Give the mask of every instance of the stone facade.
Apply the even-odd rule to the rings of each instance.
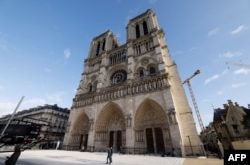
[[[224,108],[223,109],[221,108],[215,109],[214,114],[213,122],[213,126],[217,134],[218,138],[221,142],[223,146],[224,149],[235,149],[232,144],[234,142],[246,140],[250,140],[250,105],[248,108],[241,106],[240,107],[237,103],[233,103],[230,99],[227,104],[224,104]]]
[[[213,123],[209,123],[209,124],[202,132],[201,130],[200,136],[202,141],[204,145],[204,147],[208,156],[213,154],[217,154],[220,158],[221,154],[220,149],[218,143],[219,142],[218,139],[217,134],[213,126]]]
[[[203,146],[197,133],[192,113],[188,103],[176,65],[170,57],[163,30],[159,26],[155,13],[151,10],[147,11],[129,21],[127,27],[127,43],[120,45],[112,32],[108,31],[94,38],[91,43],[88,57],[84,62],[84,70],[82,74],[78,89],[73,101],[66,133],[64,140],[64,147],[67,149],[79,149],[83,148],[87,150],[104,151],[107,146],[113,146],[114,151],[129,153],[165,153],[175,155],[203,155]]]
[[[70,111],[66,108],[61,108],[56,105],[43,105],[45,106],[40,106],[26,110],[21,111],[15,114],[14,118],[13,119],[30,122],[30,123],[41,124],[42,126],[40,130],[39,137],[44,138],[45,140],[40,146],[40,148],[55,148],[56,145],[58,141],[63,142],[63,140]],[[8,123],[7,122],[11,115],[7,115],[1,118],[0,119],[0,124]]]

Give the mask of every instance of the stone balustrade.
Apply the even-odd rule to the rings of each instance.
[[[127,50],[126,45],[124,45],[116,49],[111,52],[109,52],[110,56],[109,54],[109,65],[113,65],[126,61],[127,57]]]
[[[153,39],[152,37],[148,37],[144,39],[136,42],[134,43],[133,44],[134,52],[135,56],[138,56],[151,51],[154,50]]]
[[[141,80],[135,80],[131,82],[125,82],[122,84],[117,85],[104,88],[101,89],[96,92],[92,93],[87,93],[79,95],[76,96],[73,101],[73,105],[72,108],[84,107],[85,106],[90,105],[94,103],[102,102],[119,99],[130,95],[135,95],[144,93],[148,93],[154,91],[161,90],[165,88],[168,88],[169,86],[167,78],[168,78],[167,74],[163,74],[165,75],[160,75]]]

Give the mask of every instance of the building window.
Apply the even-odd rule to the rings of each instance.
[[[89,92],[92,92],[92,85],[90,83],[89,88]]]
[[[96,91],[98,82],[96,80],[93,85],[92,90],[94,93]]]
[[[111,77],[111,84],[116,84],[126,81],[127,78],[127,74],[125,70],[119,70],[115,72]]]
[[[145,76],[145,72],[143,68],[139,68],[137,74],[138,72],[139,78],[143,78]]]
[[[144,77],[144,73],[143,70],[140,70],[139,76],[142,77]]]
[[[143,27],[144,35],[147,35],[148,33],[148,29],[146,21],[143,22]]]
[[[112,43],[112,49],[114,49],[118,47],[117,43],[114,41]]]
[[[98,42],[96,52],[96,56],[100,55],[99,54],[100,48],[100,42]]]
[[[235,133],[238,134],[239,134],[238,125],[234,125],[236,124],[232,125],[232,127]]]
[[[136,38],[139,38],[140,36],[140,31],[138,23],[136,26]]]
[[[149,71],[150,75],[154,75],[156,72],[155,66],[154,68],[152,65],[149,69]]]
[[[103,41],[102,50],[104,51],[105,50],[105,46],[106,40],[104,37]]]

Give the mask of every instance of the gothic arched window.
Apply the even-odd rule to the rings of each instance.
[[[99,54],[100,48],[100,42],[98,42],[96,52],[96,56],[100,55]]]
[[[102,50],[104,51],[105,50],[105,46],[106,40],[104,37],[103,41]]]
[[[95,92],[96,91],[98,82],[96,80],[93,84],[92,91]]]
[[[150,75],[154,75],[156,72],[156,70],[154,66],[151,66],[149,69],[149,71]]]
[[[92,92],[92,84],[89,84],[88,92]]]
[[[111,77],[111,84],[116,84],[126,81],[127,78],[127,74],[125,70],[119,70],[115,72]]]
[[[148,34],[148,29],[146,21],[143,22],[143,27],[144,35]]]
[[[145,75],[144,69],[142,68],[138,69],[138,72],[137,72],[140,78],[143,78]]]
[[[136,38],[139,38],[140,36],[140,31],[138,23],[136,26]]]

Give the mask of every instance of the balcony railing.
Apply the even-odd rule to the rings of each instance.
[[[111,51],[109,56],[109,64],[112,65],[113,65],[124,62],[125,60],[126,62],[127,56],[127,50],[126,45],[124,45],[116,49]]]
[[[136,80],[131,82],[126,82],[121,85],[117,86],[112,86],[107,88],[103,88],[98,91],[99,92],[82,94],[75,97],[73,104],[73,108],[81,107],[93,104],[94,103],[103,102],[111,100],[115,100],[124,97],[131,95],[135,95],[144,93],[148,93],[154,91],[158,91],[169,87],[169,84],[167,78],[167,74],[163,74],[165,75],[162,75],[151,77],[147,79],[140,80]]]
[[[139,56],[151,51],[154,50],[153,38],[152,37],[148,37],[144,39],[136,42],[133,44],[134,52],[135,56]]]

